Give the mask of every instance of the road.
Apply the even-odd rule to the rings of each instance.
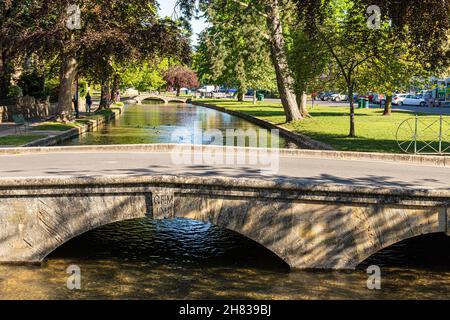
[[[252,178],[257,179],[291,181],[309,183],[337,184],[376,187],[386,187],[420,189],[450,190],[450,168],[400,163],[396,162],[342,160],[282,155],[279,159],[279,172],[264,177],[255,165],[237,165],[233,166],[221,165],[176,165],[172,160],[171,153],[114,151],[97,152],[93,151],[52,152],[15,155],[0,155],[0,179],[40,177],[79,177],[128,176],[172,175],[181,176]]]

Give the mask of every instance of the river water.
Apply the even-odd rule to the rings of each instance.
[[[158,221],[146,218],[116,223],[93,230],[70,241],[53,252],[40,266],[0,266],[0,299],[101,299],[105,298],[128,299],[450,299],[450,238],[442,234],[430,235],[408,240],[379,252],[353,271],[337,272],[290,271],[283,261],[266,249],[241,235],[215,226],[195,221],[182,219]],[[249,123],[215,111],[192,106],[154,105],[128,106],[126,112],[120,119],[96,132],[87,134],[67,143],[67,145],[90,144],[159,143],[170,143],[170,133],[177,128],[191,126],[196,121],[200,121],[203,128],[254,128]],[[367,267],[371,265],[379,265],[382,271],[381,290],[367,290]],[[67,268],[74,265],[81,269],[81,290],[67,290]],[[282,140],[281,147],[290,146],[289,142]]]

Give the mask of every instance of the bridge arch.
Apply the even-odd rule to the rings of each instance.
[[[408,266],[423,266],[432,265],[435,261],[439,263],[448,262],[448,254],[443,254],[442,250],[450,243],[450,237],[444,233],[440,232],[435,233],[422,234],[408,238],[390,245],[386,245],[386,247],[377,251],[362,261],[358,266],[358,268],[366,268],[371,265],[375,265],[381,263],[394,267],[403,265],[405,260]],[[400,260],[396,255],[400,255]]]
[[[211,230],[205,231],[204,227],[208,225],[215,230],[212,232],[217,232],[224,233],[224,237],[227,241],[231,236],[234,241],[239,241],[242,245],[245,251],[241,250],[236,257],[237,261],[244,259],[248,262],[252,262],[245,258],[249,255],[256,254],[254,262],[258,263],[262,261],[269,262],[271,266],[285,270],[290,268],[279,256],[258,243],[240,234],[228,229],[211,224],[207,224],[201,221],[181,218],[172,226],[176,226],[176,230],[169,230],[169,234],[165,234],[164,239],[170,238],[172,232],[175,233],[179,230],[183,233],[190,232],[190,228],[194,225],[198,226],[202,225],[198,240],[193,238],[197,235],[194,233],[188,236],[190,241],[204,241],[202,236],[208,236],[211,232]],[[155,220],[150,217],[145,217],[145,218],[128,219],[115,222],[108,224],[102,225],[80,233],[61,244],[53,250],[48,253],[44,260],[60,248],[70,244],[70,242],[92,231],[98,231],[97,236],[101,236],[102,227],[114,226],[123,222],[134,222],[140,225],[143,219],[147,219],[155,221],[162,221],[160,220]],[[144,238],[147,227],[137,231]],[[216,240],[215,235],[209,241],[215,242]],[[176,239],[177,235],[174,234],[177,244],[180,239]],[[211,246],[211,244],[205,241],[205,245]],[[172,248],[176,249],[172,243]],[[259,259],[264,257],[264,260]],[[184,234],[182,237],[186,237]],[[250,252],[246,251],[250,249]],[[192,249],[195,250],[194,246]]]
[[[160,101],[166,104],[169,103],[169,100],[165,98],[161,97],[154,96],[146,97],[144,95],[143,99],[139,100],[141,101],[142,104],[142,102],[147,100],[156,101]]]
[[[151,196],[143,194],[141,195],[80,195],[60,197],[26,198],[11,200],[0,200],[0,206],[7,212],[16,214],[20,212],[33,219],[17,226],[12,226],[6,231],[8,235],[0,240],[0,261],[9,262],[41,262],[50,254],[67,242],[89,231],[118,222],[137,219],[151,216],[152,209]],[[265,247],[263,244],[259,243],[257,238],[237,227],[238,221],[233,222],[229,219],[220,219],[213,222],[206,217],[197,217],[197,221],[208,223],[233,231]],[[191,219],[189,212],[176,216],[180,218]],[[266,248],[279,258],[283,260],[276,252]]]
[[[448,232],[446,207],[421,207],[394,205],[342,204],[305,201],[284,201],[269,199],[251,199],[202,197],[180,200],[179,207],[184,209],[179,211],[189,218],[213,223],[242,234],[269,249],[286,262],[293,269],[354,269],[364,261],[381,250],[405,240],[423,235]]]
[[[166,104],[171,102],[182,103],[187,103],[188,99],[183,98],[179,97],[174,97],[161,95],[155,94],[145,94],[145,93],[140,95],[133,98],[133,100],[135,100],[137,104],[141,104],[143,101],[148,100],[162,101]]]

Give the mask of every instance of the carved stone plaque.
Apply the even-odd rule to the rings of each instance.
[[[165,189],[158,190],[152,190],[152,196],[153,218],[156,219],[169,219],[174,218],[175,214],[174,213],[174,194],[173,190]]]

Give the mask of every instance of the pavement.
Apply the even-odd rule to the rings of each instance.
[[[16,128],[14,123],[0,123],[0,137],[4,136],[15,135],[13,134],[18,134],[18,132]]]
[[[405,111],[413,113],[422,113],[431,114],[446,115],[450,115],[450,108],[431,108],[427,107],[409,106],[393,106],[393,110],[398,111]]]
[[[101,152],[95,151],[68,151],[63,152],[50,152],[13,155],[9,154],[0,155],[0,179],[21,178],[35,178],[46,177],[50,178],[73,177],[138,177],[168,175],[173,176],[246,178],[288,182],[293,180],[297,183],[337,185],[349,185],[365,187],[382,187],[402,189],[450,190],[450,168],[396,162],[368,160],[343,160],[287,155],[279,155],[279,170],[269,175],[263,175],[256,165],[218,165],[196,164],[176,164],[172,159],[172,153],[168,152],[108,151]]]

